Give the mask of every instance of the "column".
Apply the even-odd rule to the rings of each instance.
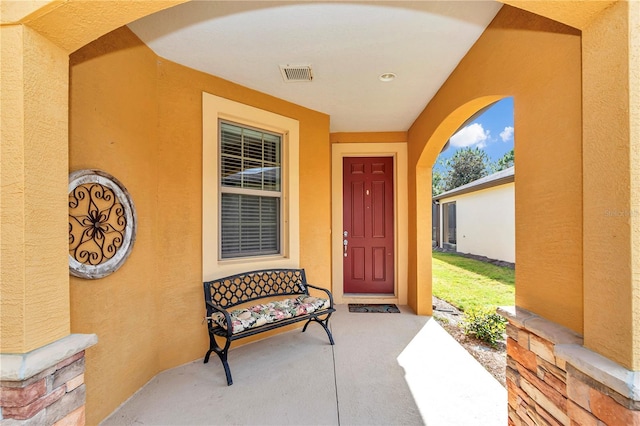
[[[13,418],[12,424],[54,424],[59,421],[69,424],[84,424],[85,387],[84,382],[84,350],[97,342],[96,335],[70,335],[70,321],[67,229],[68,123],[68,54],[36,32],[20,24],[3,24],[1,30],[1,82],[0,90],[2,157],[0,196],[1,261],[0,270],[0,419],[3,423]]]

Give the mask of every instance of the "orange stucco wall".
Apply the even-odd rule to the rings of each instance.
[[[294,118],[300,122],[300,176],[300,216],[301,264],[312,282],[330,287],[330,162],[329,117],[325,115],[239,86],[159,58],[123,26],[71,55],[70,144],[70,169],[99,168],[111,173],[127,187],[136,206],[138,217],[138,234],[131,256],[120,270],[104,279],[93,281],[71,278],[71,332],[96,333],[100,342],[87,352],[87,422],[91,424],[103,418],[160,371],[202,357],[208,346],[207,330],[201,323],[204,312],[202,289],[202,204],[202,118],[201,101],[203,91]],[[210,368],[221,367],[214,362]]]
[[[396,132],[339,132],[331,133],[330,136],[331,143],[406,143],[407,139],[407,132],[403,131],[398,131]]]
[[[582,193],[581,42],[580,31],[509,6],[504,6],[491,24],[461,62],[409,130],[410,194],[418,194],[415,199],[410,196],[410,235],[419,235],[416,240],[410,242],[410,253],[416,253],[409,271],[419,271],[409,279],[417,281],[417,286],[410,285],[409,302],[419,305],[421,294],[431,284],[422,278],[430,268],[424,258],[429,256],[430,247],[420,247],[419,236],[430,229],[430,208],[423,208],[431,194],[425,181],[430,178],[430,168],[448,137],[469,117],[487,103],[505,96],[514,96],[516,144],[515,150],[518,173],[516,180],[516,304],[579,332],[583,330],[582,283]]]
[[[68,136],[69,53],[75,50],[108,31],[138,18],[186,0],[142,0],[127,4],[70,0],[14,1],[0,0],[0,72],[0,106],[2,146],[0,176],[0,228],[2,232],[2,252],[0,259],[0,353],[26,353],[67,336],[70,331],[68,253],[68,238],[64,236],[67,216]]]
[[[583,161],[584,165],[584,263],[585,347],[596,350],[628,368],[640,370],[640,329],[637,318],[640,311],[640,211],[640,193],[638,185],[640,174],[640,139],[637,89],[630,92],[630,87],[637,86],[640,79],[639,41],[640,37],[640,5],[634,1],[617,3],[606,10],[584,31],[583,79],[585,102],[583,111],[584,129]],[[616,309],[602,309],[605,305]]]
[[[67,257],[68,237],[63,236],[67,213],[62,211],[67,178],[66,148],[67,134],[66,109],[68,89],[66,52],[29,27],[17,26],[1,26],[0,61],[2,93],[0,97],[1,124],[0,213],[1,244],[0,263],[0,353],[24,353],[38,348],[68,335],[70,326],[68,317],[69,299],[67,288],[68,270]],[[56,157],[59,161],[51,162]]]

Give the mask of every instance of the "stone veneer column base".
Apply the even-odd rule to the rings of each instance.
[[[91,335],[74,334],[25,354],[0,354],[0,426],[25,425],[84,425],[86,392],[84,382],[85,358],[85,349],[97,343],[97,336]]]
[[[631,371],[584,347],[582,336],[564,327],[544,319],[526,310],[516,307],[498,308],[499,313],[508,319],[507,332],[507,377],[509,425],[582,425],[589,426],[612,425],[640,425],[640,372]]]

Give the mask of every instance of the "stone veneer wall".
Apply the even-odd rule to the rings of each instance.
[[[598,425],[640,425],[639,372],[630,371],[582,346],[583,340],[581,336],[568,329],[544,319],[523,309],[510,307],[499,309],[499,313],[508,318],[507,333],[507,377],[509,425]]]
[[[45,425],[68,426],[85,424],[85,410],[86,390],[84,382],[85,360],[85,348],[94,344],[97,340],[94,335],[72,335],[55,343],[23,355],[0,354],[0,426],[27,425]]]

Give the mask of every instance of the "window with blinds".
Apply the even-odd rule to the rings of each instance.
[[[219,124],[220,168],[220,205],[221,259],[276,254],[281,253],[281,204],[282,200],[281,181],[281,159],[282,135],[221,120]]]

